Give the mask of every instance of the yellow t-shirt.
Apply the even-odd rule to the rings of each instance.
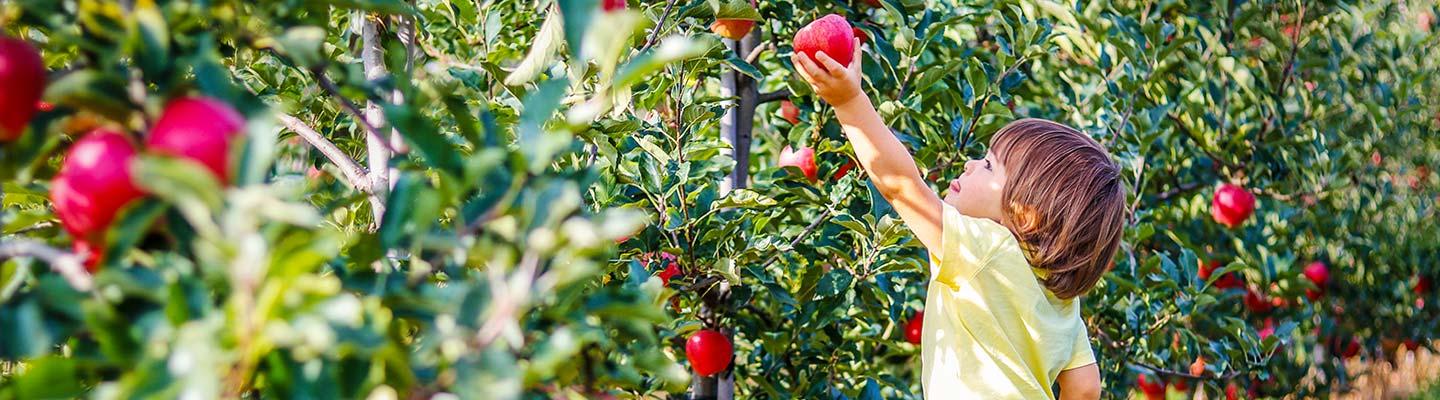
[[[922,346],[922,386],[927,399],[1026,399],[1053,398],[1052,385],[1061,371],[1084,366],[1095,362],[1081,315],[1079,299],[1062,300],[1054,296],[1036,277],[1044,271],[1031,268],[1014,236],[1003,226],[991,220],[964,216],[948,204],[943,206],[943,248],[937,260],[933,258],[924,315]]]

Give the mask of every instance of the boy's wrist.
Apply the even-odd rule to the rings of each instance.
[[[874,108],[868,97],[862,93],[859,93],[841,103],[832,104],[837,113],[851,113],[863,111],[867,109],[873,110]]]

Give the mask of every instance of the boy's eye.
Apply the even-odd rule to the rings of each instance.
[[[985,168],[988,170],[992,169],[991,168],[991,164],[990,160],[985,160]]]

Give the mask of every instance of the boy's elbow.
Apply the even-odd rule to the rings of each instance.
[[[1074,387],[1067,387],[1062,389],[1061,397],[1065,400],[1095,400],[1100,398],[1102,393],[1101,385],[1099,380],[1091,380],[1072,386]]]

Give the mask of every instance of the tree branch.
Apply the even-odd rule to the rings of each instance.
[[[1190,192],[1203,186],[1198,182],[1188,182],[1181,184],[1177,187],[1157,195],[1157,200],[1167,200],[1175,196]]]
[[[369,167],[368,181],[376,195],[388,195],[391,183],[388,165],[392,154],[396,149],[391,146],[388,136],[376,130],[373,135],[367,138],[367,163]],[[361,50],[362,65],[366,79],[372,81],[383,77],[389,72],[385,69],[383,51],[380,35],[380,22],[372,15],[367,15],[363,20],[361,28],[362,45]],[[368,99],[363,118],[372,126],[384,125],[385,118],[381,102]],[[376,229],[384,215],[385,206],[371,207]]]
[[[654,46],[661,30],[663,30],[665,24],[677,0],[668,0],[666,6],[656,24],[654,29],[646,42],[639,51],[639,53],[643,53]]]
[[[759,94],[757,104],[763,104],[775,101],[787,99],[791,96],[791,92],[787,89],[781,89],[776,91]]]
[[[0,243],[0,259],[7,259],[19,257],[31,257],[45,261],[75,289],[82,292],[89,291],[93,286],[93,281],[91,276],[84,266],[83,261],[78,255],[51,247],[41,242],[30,239],[16,239]]]
[[[817,227],[828,219],[832,211],[831,209],[827,209],[819,216],[798,235],[790,242],[789,247],[793,249],[797,245],[807,236],[813,232]],[[762,270],[778,260],[783,252],[778,252],[767,260],[761,267]]]
[[[343,110],[353,116],[357,121],[367,132],[370,138],[383,138],[384,136],[377,127],[371,124],[355,104],[341,94],[339,88],[329,78],[322,67],[314,67],[310,71],[316,78],[321,87],[339,102]]]
[[[373,191],[366,182],[367,171],[354,160],[341,150],[332,142],[297,118],[287,114],[279,114],[278,117],[287,128],[295,132],[314,148],[319,151],[332,163],[340,169],[344,178],[351,187],[360,192],[369,194]]]

